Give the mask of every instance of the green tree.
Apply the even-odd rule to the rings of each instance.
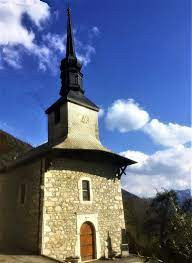
[[[192,210],[192,204],[191,200],[188,200],[181,206],[178,201],[176,193],[173,191],[166,191],[162,193],[158,193],[156,197],[153,200],[147,214],[147,219],[144,225],[145,230],[151,240],[152,244],[152,249],[153,253],[159,258],[164,260],[165,262],[172,263],[172,262],[177,263],[177,262],[188,263],[192,262]]]

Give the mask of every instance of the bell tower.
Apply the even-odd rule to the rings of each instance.
[[[66,53],[65,58],[61,62],[60,68],[61,72],[60,76],[61,80],[60,98],[50,107],[45,111],[48,116],[48,142],[51,146],[61,148],[70,148],[93,149],[106,149],[101,144],[99,140],[98,129],[98,116],[99,108],[84,95],[85,91],[83,87],[83,75],[81,71],[82,67],[82,63],[78,60],[75,52],[75,48],[73,34],[71,12],[68,7],[67,12],[68,21],[67,22],[67,34]]]

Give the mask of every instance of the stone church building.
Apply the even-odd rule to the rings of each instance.
[[[46,256],[62,262],[71,257],[79,257],[79,261],[86,261],[103,257],[112,252],[120,254],[122,247],[122,234],[125,228],[120,179],[127,166],[136,163],[131,160],[114,153],[104,147],[99,140],[98,121],[99,108],[84,95],[82,66],[76,56],[74,46],[70,10],[68,9],[66,56],[61,63],[61,83],[60,98],[46,110],[48,121],[48,142],[36,148],[31,147],[25,143],[19,142],[22,154],[1,163],[0,174],[0,248],[6,247],[15,248]],[[1,160],[6,147],[5,136],[0,138],[0,156]]]

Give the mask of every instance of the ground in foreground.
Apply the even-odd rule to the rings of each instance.
[[[0,263],[54,263],[58,262],[41,256],[31,255],[8,255],[0,254]],[[129,258],[116,259],[112,260],[99,260],[93,262],[95,263],[140,263],[142,262],[139,258],[134,256],[130,256]]]

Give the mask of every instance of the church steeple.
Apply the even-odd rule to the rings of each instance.
[[[73,146],[83,147],[84,141],[88,141],[89,147],[93,147],[94,142],[95,140],[95,148],[101,147],[98,137],[98,113],[99,109],[97,105],[96,105],[84,95],[83,84],[83,75],[81,72],[82,65],[76,56],[74,42],[73,37],[73,33],[70,9],[68,7],[67,14],[68,18],[67,25],[67,33],[66,54],[65,58],[61,62],[61,67],[60,65],[61,73],[60,77],[61,81],[60,98],[46,110],[46,114],[48,114],[48,141],[51,146],[60,142],[68,145],[64,146],[69,147]],[[90,139],[85,136],[86,132],[89,134]]]
[[[74,91],[78,93],[84,94],[83,85],[82,78],[83,80],[83,75],[81,72],[82,65],[80,61],[77,58],[75,53],[75,49],[73,37],[73,32],[71,15],[70,8],[68,8],[67,11],[68,20],[67,25],[67,35],[66,52],[66,56],[61,62],[61,67],[60,65],[61,73],[61,87],[60,94],[62,97],[66,97],[70,91],[70,90]]]
[[[71,11],[69,7],[67,10],[68,19],[67,30],[67,39],[66,54],[66,58],[70,56],[75,57],[76,57],[75,53],[74,42],[73,36],[71,16]]]

